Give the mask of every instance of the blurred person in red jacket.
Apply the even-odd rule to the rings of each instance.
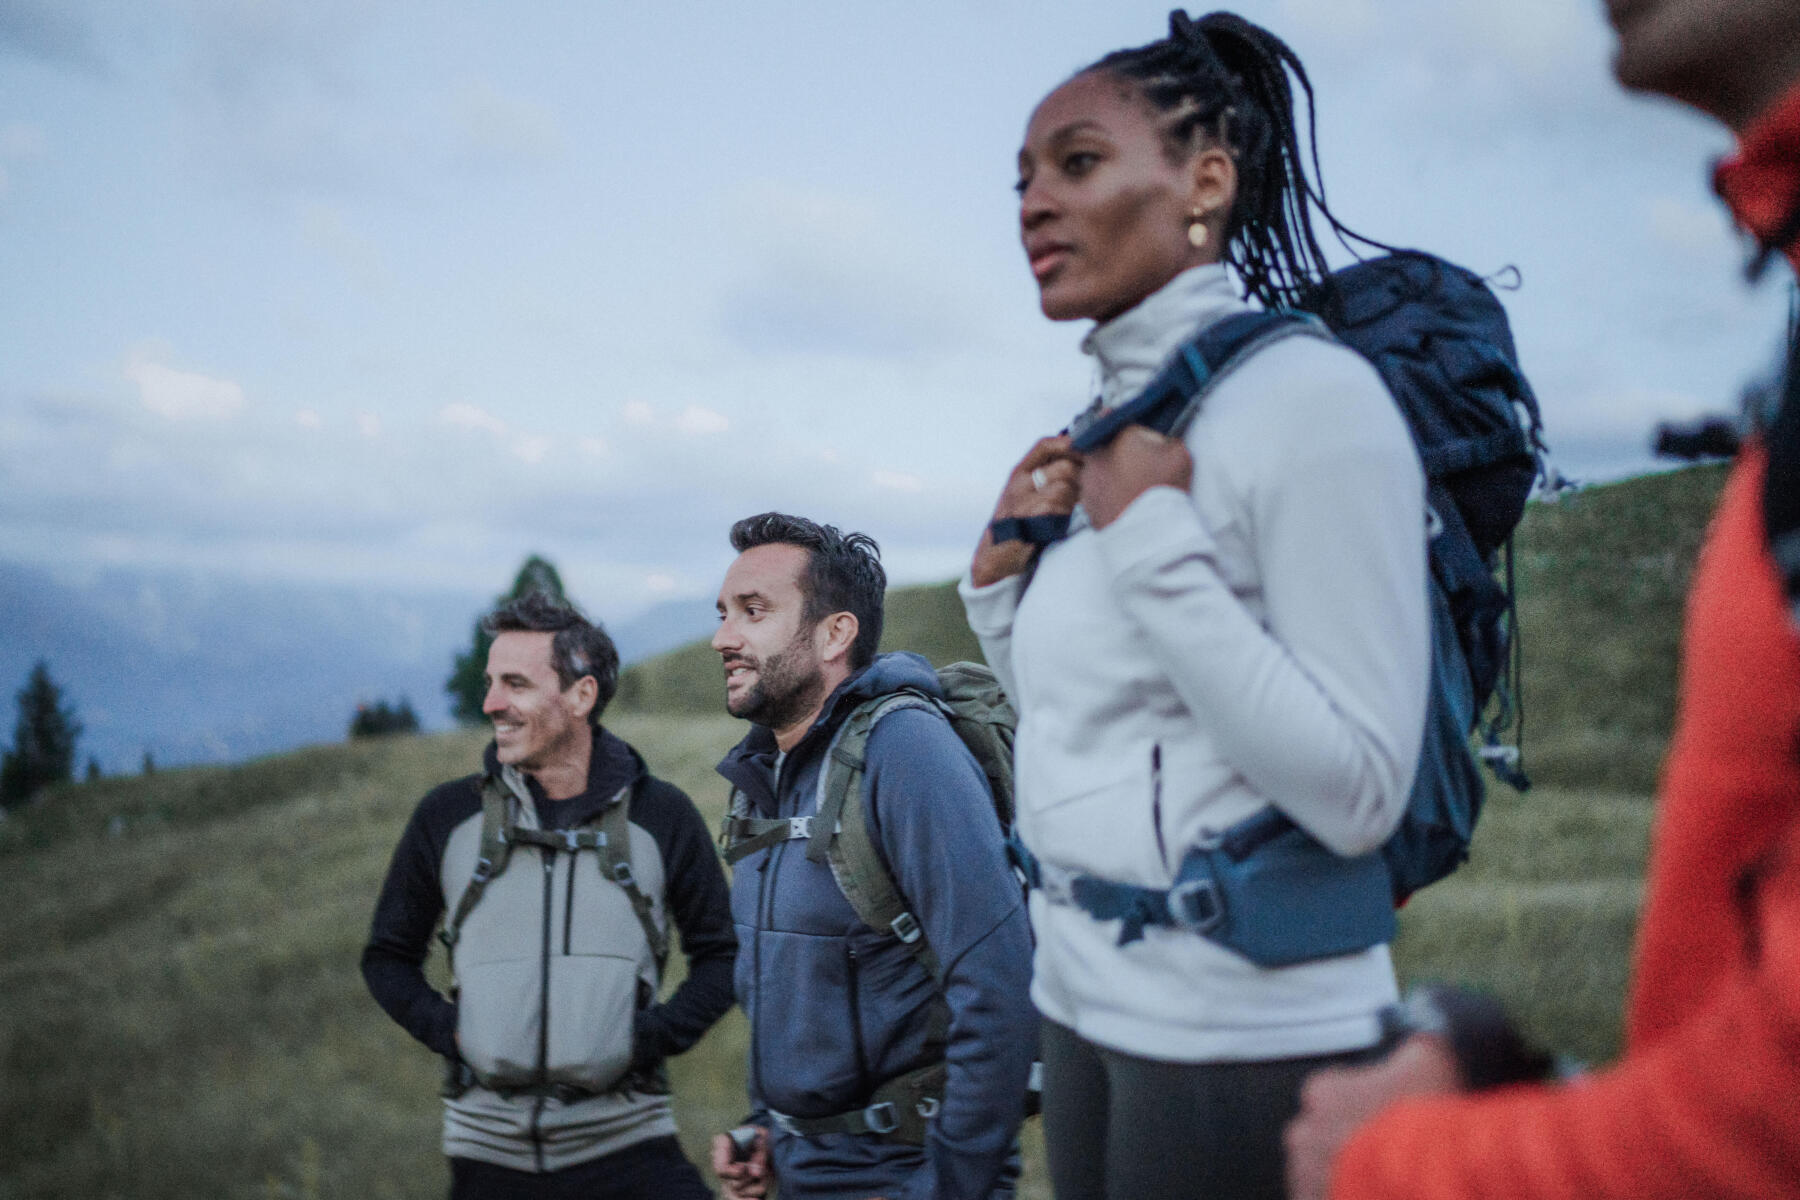
[[[1800,623],[1800,358],[1794,358],[1780,408],[1743,444],[1701,553],[1687,607],[1679,711],[1662,782],[1622,1056],[1612,1067],[1563,1086],[1520,1085],[1475,1092],[1453,1035],[1416,1032],[1378,1066],[1321,1072],[1307,1082],[1303,1110],[1286,1134],[1292,1200],[1409,1200],[1800,1197]],[[1605,0],[1618,40],[1614,71],[1626,88],[1671,96],[1725,122],[1738,137],[1737,152],[1716,167],[1715,187],[1767,258],[1781,253],[1800,266],[1800,3],[1795,0]]]

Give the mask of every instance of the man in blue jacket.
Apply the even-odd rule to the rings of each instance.
[[[772,1173],[790,1200],[972,1200],[1011,1195],[1017,1171],[1016,1137],[1036,1042],[1036,1019],[1029,1000],[1030,935],[1020,889],[1006,861],[986,777],[941,713],[906,707],[881,717],[869,738],[859,803],[874,845],[940,965],[941,983],[893,932],[862,923],[825,863],[808,856],[805,837],[776,842],[739,860],[732,884],[732,916],[741,945],[735,973],[736,993],[751,1023],[749,1073],[754,1131],[736,1144],[724,1134],[715,1140],[712,1162],[730,1200],[764,1195]],[[766,818],[810,817],[817,807],[821,768],[838,727],[863,701],[905,688],[942,695],[930,664],[910,653],[877,655],[886,580],[873,539],[795,517],[771,512],[739,521],[730,534],[738,554],[717,600],[721,623],[712,643],[723,659],[728,711],[756,726],[718,767],[735,788],[738,815]],[[885,1113],[867,1118],[878,1089],[942,1062],[943,1084],[915,1107],[926,1120],[884,1133]]]

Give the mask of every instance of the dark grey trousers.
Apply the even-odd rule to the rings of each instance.
[[[1046,1018],[1041,1024],[1043,1075],[1043,1131],[1055,1200],[1281,1200],[1285,1197],[1283,1129],[1297,1110],[1299,1090],[1307,1075],[1323,1066],[1366,1061],[1379,1055],[1381,1048],[1287,1060],[1191,1064],[1154,1061],[1100,1047]]]

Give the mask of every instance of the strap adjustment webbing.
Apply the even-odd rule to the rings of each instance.
[[[809,1138],[833,1134],[874,1135],[888,1141],[914,1145],[924,1145],[930,1125],[940,1110],[947,1072],[944,1063],[940,1062],[913,1070],[881,1085],[871,1094],[869,1103],[859,1108],[823,1117],[803,1118],[769,1110],[770,1121],[780,1130],[791,1135]]]

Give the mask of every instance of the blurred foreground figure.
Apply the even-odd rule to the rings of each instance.
[[[682,791],[650,775],[636,751],[599,724],[616,687],[620,660],[608,634],[565,603],[535,591],[491,614],[484,708],[496,734],[480,773],[440,786],[421,800],[400,841],[381,892],[361,966],[371,993],[394,1020],[447,1062],[443,1148],[450,1159],[453,1200],[687,1200],[710,1194],[678,1145],[663,1058],[688,1049],[729,1008],[734,941],[724,878],[700,815]],[[440,916],[455,983],[449,1000],[432,989],[422,971]],[[687,977],[667,1002],[657,1003],[673,920],[687,963]]]
[[[1462,1200],[1770,1198],[1800,1196],[1800,633],[1800,376],[1791,357],[1782,405],[1740,452],[1696,569],[1686,620],[1681,700],[1659,803],[1622,1058],[1609,1069],[1564,1087],[1530,1086],[1432,1099],[1431,1093],[1458,1091],[1471,1074],[1443,1035],[1416,1034],[1379,1066],[1321,1073],[1307,1084],[1303,1113],[1288,1129],[1289,1175],[1293,1200]],[[1614,71],[1628,88],[1665,94],[1720,119],[1739,135],[1739,151],[1716,169],[1716,189],[1767,256],[1800,257],[1800,4],[1790,0],[1607,0],[1619,41]]]

